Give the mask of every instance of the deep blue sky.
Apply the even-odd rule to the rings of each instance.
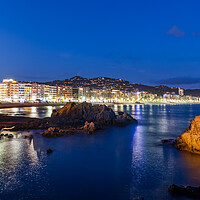
[[[18,80],[27,80],[45,81],[68,78],[77,75],[88,77],[106,76],[116,78],[122,78],[134,82],[154,85],[157,84],[171,84],[188,88],[200,88],[200,1],[186,0],[160,0],[156,1],[152,0],[134,0],[130,1],[106,0],[97,1],[81,0],[62,0],[53,1],[37,0],[25,0],[11,1],[0,1],[0,79],[7,78],[14,78]]]

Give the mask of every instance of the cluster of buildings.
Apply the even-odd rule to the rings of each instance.
[[[178,93],[172,92],[168,92],[163,95],[154,94],[146,91],[142,91],[140,92],[136,90],[130,91],[123,90],[117,89],[113,89],[104,87],[98,88],[91,88],[89,85],[85,87],[75,87],[68,85],[55,85],[45,84],[33,82],[19,82],[15,80],[11,79],[4,79],[0,85],[0,101],[3,102],[69,102],[67,101],[81,102],[85,101],[90,102],[103,102],[124,103],[147,102],[161,102],[165,103],[170,102],[186,102],[200,102],[199,97],[188,96],[184,95],[184,90],[178,87]]]

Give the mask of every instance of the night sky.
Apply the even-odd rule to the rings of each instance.
[[[171,86],[180,86],[186,88],[200,88],[200,1],[187,0],[160,0],[156,1],[152,0],[134,0],[130,1],[106,0],[97,1],[81,0],[62,0],[53,1],[37,0],[24,0],[12,1],[0,1],[0,79],[7,78],[13,78],[18,80],[47,81],[58,79],[62,80],[77,75],[89,78],[102,76],[125,79],[132,82],[153,85],[158,85],[163,84]]]

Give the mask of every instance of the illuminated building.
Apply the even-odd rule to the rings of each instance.
[[[64,99],[68,101],[68,100],[72,100],[73,96],[73,94],[72,87],[70,86],[63,86],[62,91],[62,95],[64,98]]]
[[[86,79],[82,79],[81,77],[75,77],[77,83],[73,86],[73,78],[68,83],[60,84],[48,85],[43,83],[29,82],[19,82],[15,80],[11,79],[4,79],[2,83],[0,83],[0,101],[11,102],[40,102],[44,101],[53,102],[63,102],[68,101],[81,102],[85,101],[90,102],[107,103],[132,103],[139,102],[143,103],[147,102],[176,103],[193,103],[200,102],[200,97],[188,96],[184,95],[184,89],[176,87],[169,91],[165,91],[159,94],[152,93],[149,91],[140,91],[136,88],[134,88],[130,85],[126,87],[124,86],[126,82],[122,81],[121,79],[117,80],[101,77],[93,79],[91,82]],[[108,87],[105,86],[109,83]]]
[[[45,85],[44,84],[32,83],[32,100],[37,101],[35,100],[40,100],[41,102],[44,98],[44,93]]]
[[[178,88],[178,93],[180,96],[184,96],[184,89]]]
[[[72,88],[72,100],[74,101],[78,101],[78,97],[79,89],[77,88]]]
[[[78,100],[82,102],[87,100],[89,97],[90,88],[86,87],[86,88],[79,87],[81,88],[78,88]]]
[[[56,101],[57,95],[57,87],[56,86],[44,85],[44,100],[49,101]]]
[[[1,100],[3,100],[11,102],[16,102],[18,99],[18,82],[12,79],[4,79],[2,83],[0,85],[0,94],[1,92],[0,96]]]
[[[0,83],[0,100],[4,100],[8,98],[7,93],[7,85],[4,83]]]
[[[33,94],[32,89],[32,84],[30,83],[20,83],[18,84],[19,86],[19,101],[22,102],[26,101],[30,101],[34,100],[32,98],[32,92]]]

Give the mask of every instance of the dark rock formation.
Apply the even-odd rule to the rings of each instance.
[[[49,126],[50,128],[49,123],[49,119],[51,118],[45,118],[43,119],[30,119],[30,120],[26,122],[18,123],[16,124],[14,129],[12,130],[17,131],[22,130],[20,131],[31,129],[47,129]]]
[[[116,116],[112,109],[107,107],[106,105],[94,105],[85,102],[80,104],[76,104],[71,102],[69,102],[62,108],[58,110],[53,112],[51,118],[51,122],[60,125],[69,125],[67,124],[74,125],[83,125],[86,121],[90,122],[94,122],[96,124],[102,125],[109,124],[107,125],[114,124],[116,117]]]
[[[44,131],[43,132],[42,134],[43,136],[52,137],[62,136],[62,134],[60,134],[59,130],[60,132],[60,128],[54,127],[49,127],[48,130]]]
[[[87,133],[80,128],[73,128],[63,129],[56,127],[49,127],[47,130],[43,131],[42,135],[46,137],[60,137],[66,134],[70,134],[81,133]]]
[[[175,140],[174,145],[177,149],[181,150],[185,150],[190,152],[200,154],[200,116],[196,116],[194,120],[191,120],[191,123],[189,127],[184,131],[182,135]]]
[[[48,154],[53,152],[53,150],[51,149],[47,149],[46,152]]]
[[[8,137],[9,138],[13,138],[13,134],[9,134]]]
[[[92,105],[91,103],[87,103],[85,102],[80,104],[76,104],[71,102],[69,102],[62,108],[58,110],[53,112],[51,117],[50,124],[66,125],[70,124],[71,125],[82,125],[86,122],[90,122],[89,123],[93,122],[96,126],[109,125],[126,125],[129,123],[137,122],[136,120],[132,118],[129,114],[121,112],[116,116],[112,109],[107,107],[106,105]]]
[[[172,144],[170,145],[174,144],[174,139],[164,139],[160,141],[164,144]]]
[[[129,115],[129,114],[121,112],[117,115],[113,112],[113,110],[105,105],[94,105],[85,102],[80,104],[69,102],[62,108],[53,112],[50,118],[38,119],[31,119],[25,122],[15,124],[14,131],[33,129],[46,129],[48,130],[43,132],[43,136],[61,136],[68,133],[81,133],[85,132],[92,133],[96,130],[108,125],[126,125],[130,123],[138,122]]]
[[[195,187],[189,186],[185,187],[181,185],[177,185],[173,184],[171,185],[170,185],[168,189],[169,191],[170,192],[175,195],[184,196],[190,198],[200,199],[200,187]]]
[[[137,123],[137,120],[132,117],[132,116],[127,113],[122,112],[118,112],[118,115],[116,116],[115,123],[117,125],[127,125],[134,122]]]

